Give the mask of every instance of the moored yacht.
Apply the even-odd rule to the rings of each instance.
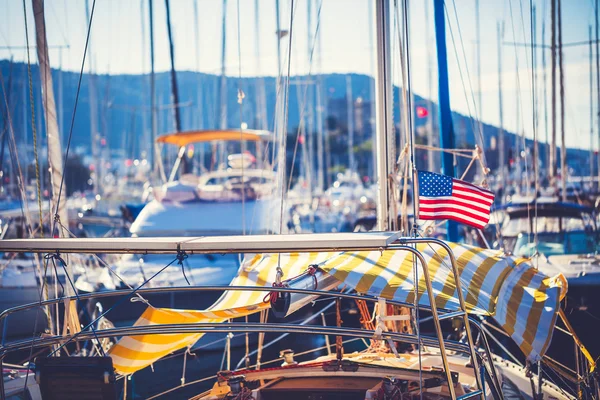
[[[281,202],[278,198],[276,188],[276,174],[261,161],[247,151],[226,155],[227,164],[198,176],[183,172],[179,179],[167,183],[154,191],[154,199],[145,205],[130,227],[130,234],[135,237],[170,237],[263,234],[271,233],[279,228]],[[140,285],[171,262],[173,263],[144,287],[155,287],[197,285],[227,285],[235,275],[240,265],[240,257],[234,254],[222,255],[196,255],[174,262],[172,257],[161,255],[128,254],[114,261],[112,270],[100,268],[94,277],[81,277],[76,284],[79,290],[86,292],[105,290],[123,289]],[[181,155],[186,147],[195,143],[242,142],[255,143],[257,154],[271,138],[270,132],[246,130],[242,133],[238,130],[222,131],[195,131],[164,135],[158,138],[156,142],[179,146]],[[176,307],[196,307],[205,301],[192,296],[164,296],[156,301],[165,306]],[[123,315],[116,319],[132,317]],[[179,158],[173,169],[179,165]]]
[[[600,258],[597,253],[598,249],[598,233],[594,208],[567,202],[560,202],[551,198],[538,198],[537,205],[532,202],[510,203],[498,209],[503,216],[499,233],[500,245],[506,252],[518,256],[535,258],[533,262],[540,270],[549,275],[561,274],[567,279],[569,286],[568,298],[572,300],[571,306],[586,308],[597,297],[592,294],[600,284]]]

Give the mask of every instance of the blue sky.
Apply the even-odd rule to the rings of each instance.
[[[311,0],[313,14],[311,30],[314,37],[317,11],[322,2],[319,24],[323,46],[319,58],[316,53],[311,67],[312,72],[354,72],[372,75],[375,54],[371,38],[370,8],[373,2],[369,0]],[[97,73],[141,73],[149,71],[148,0],[97,0],[92,32],[92,59]],[[255,26],[255,0],[227,0],[227,47],[226,66],[227,74],[233,76],[275,75],[277,71],[275,0],[257,0],[260,10],[258,31]],[[171,17],[174,30],[177,69],[219,74],[221,45],[222,0],[197,0],[199,42],[196,37],[194,0],[171,0]],[[505,42],[530,42],[529,0],[480,0],[481,32],[482,120],[496,125],[499,120],[498,90],[497,23],[504,22]],[[474,100],[477,96],[475,0],[446,0],[448,14],[447,29],[451,100],[453,109],[466,114],[475,114]],[[68,45],[69,49],[51,51],[50,59],[53,67],[76,71],[80,68],[86,33],[85,0],[46,0],[46,19],[49,45]],[[590,148],[588,46],[565,48],[566,117],[567,145],[575,147]],[[503,84],[505,125],[506,129],[524,131],[528,137],[532,137],[531,58],[528,49],[503,46]],[[411,55],[413,88],[417,94],[437,99],[436,66],[432,0],[410,0]],[[593,0],[563,0],[563,43],[585,41],[588,37],[588,26],[593,23]],[[292,75],[307,73],[309,69],[307,8],[309,0],[295,0],[291,71]],[[15,0],[0,0],[0,46],[25,44],[25,33],[22,2]],[[154,0],[156,65],[158,71],[169,70],[169,58],[164,1]],[[546,20],[546,43],[550,40],[549,0],[534,0],[537,10],[537,40],[541,43],[542,13]],[[540,118],[538,137],[544,140],[541,49],[538,53],[538,99]],[[291,0],[281,0],[281,27],[289,30]],[[0,50],[0,59],[13,58],[17,61],[26,59],[24,50]],[[30,41],[34,40],[33,14],[27,0]],[[398,83],[400,74],[396,55],[394,63],[394,80]],[[430,70],[433,78],[433,89],[429,89],[428,80]],[[287,39],[283,39],[281,49],[287,55]],[[451,32],[455,38],[456,50],[451,39]],[[257,31],[260,48],[256,48]],[[425,20],[429,11],[429,26]],[[37,59],[33,50],[30,57]],[[594,147],[599,145],[596,137]]]

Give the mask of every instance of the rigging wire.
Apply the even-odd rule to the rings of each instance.
[[[29,95],[31,114],[31,118],[33,138],[33,145],[35,165],[37,200],[39,213],[39,223],[41,228],[43,225],[41,189],[40,172],[37,139],[37,133],[35,121],[35,111],[32,76],[31,70],[30,51],[26,2],[22,0],[25,29],[26,46],[27,62],[27,70],[29,90]],[[40,236],[44,238],[44,231],[42,227],[40,230]]]
[[[519,61],[518,52],[516,47],[514,47],[516,65],[517,91],[517,95],[516,97],[518,109],[520,109],[520,116],[524,115],[523,110],[521,98],[521,87],[519,69]],[[523,150],[525,153],[524,161],[525,171],[526,189],[526,193],[529,193],[530,183],[529,176],[528,161],[526,151],[526,144],[525,139],[523,134],[522,136],[522,142]],[[516,38],[516,34],[511,0],[509,4],[511,27],[512,28],[513,38]],[[528,246],[530,246],[531,242],[532,224],[528,222]],[[530,207],[527,207],[527,220],[531,221]],[[526,55],[526,64],[528,64],[528,58]],[[516,132],[518,137],[519,133]],[[517,125],[519,122],[517,119]]]
[[[473,116],[471,110],[469,98],[462,70],[463,69],[459,68],[459,74],[463,91],[467,105],[467,111],[473,132],[476,132]],[[459,55],[449,14],[447,7],[444,5],[445,12],[448,22],[448,26],[452,43],[455,56],[458,64],[460,65]],[[470,75],[468,75],[468,69],[465,50],[459,23],[458,18],[455,1],[453,0],[454,10],[456,22],[458,26],[459,39],[461,42],[461,46],[463,53],[463,59],[466,67],[467,77],[470,85]],[[484,157],[480,161],[484,167],[484,178],[487,171],[487,162],[485,158],[485,151],[483,147],[480,154]],[[500,226],[500,222],[497,217],[494,217],[496,230],[499,233],[501,245],[503,242]],[[471,89],[471,98],[474,103],[475,98],[472,86]],[[480,140],[483,142],[482,132],[480,132]]]
[[[538,212],[538,200],[539,184],[537,167],[538,153],[539,155],[538,147],[537,126],[538,122],[537,103],[536,69],[535,32],[536,25],[535,16],[535,8],[533,4],[533,0],[529,0],[530,16],[530,40],[532,44],[531,47],[531,67],[532,75],[531,79],[532,101],[533,125],[532,123],[534,145],[533,156],[534,186],[535,191],[534,196],[534,221],[536,221],[534,225],[534,245],[535,253],[538,253],[538,226],[537,222]],[[539,257],[535,257],[536,269],[538,269],[539,263]],[[523,17],[522,2],[521,3],[521,16],[523,22]]]
[[[40,307],[36,309],[36,313],[34,321],[34,326],[33,328],[31,345],[29,351],[29,361],[33,356],[33,352],[34,346],[36,339],[35,334],[37,330],[38,323],[38,319],[39,311],[42,306],[43,296],[44,290],[47,290],[47,276],[48,260],[46,259],[44,263],[44,274],[40,276],[41,285],[39,293],[39,301]],[[24,392],[27,388],[29,374],[26,374],[23,388]],[[49,311],[48,307],[45,307],[48,320],[51,326],[51,319],[49,315]],[[6,324],[6,320],[4,323]]]
[[[410,52],[410,46],[409,5],[408,0],[403,0],[402,4],[404,36],[404,49],[399,36],[400,56],[401,66],[404,91],[403,92],[405,105],[407,137],[410,147],[410,165],[409,169],[412,174],[413,210],[413,226],[411,229],[412,236],[416,238],[418,234],[417,215],[416,185],[415,181],[416,177],[414,135],[412,115],[412,96]],[[418,322],[420,318],[419,295],[419,280],[418,265],[416,257],[412,255],[413,263],[415,300],[414,307],[415,329],[417,334],[418,348],[419,380],[421,386],[423,385],[422,362],[422,355],[421,330]],[[423,392],[421,389],[419,392],[421,400],[423,397]],[[415,252],[417,249],[417,243],[414,244]],[[395,3],[396,13],[398,12],[396,1]],[[404,177],[406,190],[406,181],[408,177]]]
[[[242,187],[242,234],[246,235],[246,215],[245,200],[246,194],[245,187],[244,160],[246,145],[246,143],[243,138],[243,100],[245,96],[242,87],[242,65],[241,42],[241,32],[240,9],[240,2],[237,0],[237,37],[238,41],[237,45],[238,65],[238,97],[239,109],[240,125],[241,157],[241,173],[242,177],[241,181]]]
[[[464,41],[462,35],[461,25],[458,19],[458,14],[455,0],[453,0],[453,5],[455,18],[464,61],[466,74],[470,92],[470,100],[466,93],[466,86],[463,79],[462,70],[459,68],[461,80],[467,103],[467,107],[472,127],[473,132],[477,134],[481,148],[481,155],[483,163],[487,169],[487,159],[486,159],[483,133],[482,128],[482,124],[479,125],[479,129],[476,128],[471,111],[470,104],[472,100],[475,113],[474,112],[476,118],[481,121],[481,114],[482,110],[478,110],[475,101],[475,97],[467,61],[466,58],[466,52],[464,46]],[[460,61],[458,59],[458,52],[456,48],[452,32],[451,23],[447,8],[444,2],[450,33],[451,31],[452,40],[458,64],[460,65]],[[484,171],[484,177],[486,172]]]
[[[307,101],[308,93],[308,84],[305,86],[300,107],[301,112],[299,118],[301,122],[297,129],[294,150],[292,159],[291,164],[291,169],[290,176],[288,180],[287,190],[289,191],[291,187],[292,179],[300,136],[301,131],[304,127],[304,117],[306,108],[305,106]],[[319,32],[320,26],[320,19],[323,2],[323,0],[320,0],[319,7],[317,13],[317,21],[315,29],[315,34],[313,38],[309,60],[309,68],[307,78],[308,80],[312,75],[312,64],[314,52],[316,46],[317,40],[317,36]]]
[[[284,86],[283,113],[283,125],[281,128],[283,134],[281,138],[280,149],[278,156],[279,162],[280,174],[281,196],[279,228],[279,234],[281,234],[283,229],[284,200],[285,194],[285,175],[286,171],[285,162],[281,162],[282,158],[285,159],[286,141],[286,136],[288,121],[289,97],[289,84],[291,71],[292,49],[294,25],[295,5],[295,1],[291,0],[288,51],[287,73]],[[279,263],[280,257],[278,257],[278,270],[281,270]]]
[[[105,317],[108,313],[119,306],[135,294],[148,283],[166,269],[176,262],[179,262],[181,258],[181,252],[179,252],[177,256],[171,261],[157,272],[134,289],[125,295],[112,306],[102,313],[78,332],[71,336],[63,343],[48,355],[48,357],[52,357],[63,348],[77,338],[80,334],[88,329],[98,322],[101,318]]]
[[[66,166],[68,160],[74,126],[82,80],[90,37],[95,8],[96,0],[93,0],[88,26],[86,39],[83,56],[78,81],[74,106],[72,114],[67,145],[63,165],[63,172],[59,188],[59,192],[57,196],[57,201],[51,233],[54,234],[58,218],[61,196],[64,185]]]

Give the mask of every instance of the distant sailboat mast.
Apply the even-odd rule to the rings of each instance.
[[[97,194],[102,192],[101,187],[102,178],[101,173],[102,169],[100,164],[98,142],[98,131],[97,104],[96,79],[94,71],[94,62],[92,50],[92,41],[90,36],[88,47],[88,90],[90,114],[90,133],[91,147],[94,166],[94,170],[95,178],[92,180],[94,193]],[[86,20],[89,21],[90,17],[89,0],[86,0],[85,4]]]
[[[551,113],[552,129],[550,153],[549,166],[550,187],[556,192],[557,188],[556,183],[557,168],[556,155],[556,65],[557,61],[556,54],[556,0],[551,0],[551,64],[552,62],[551,71]]]
[[[595,39],[596,61],[596,86],[597,100],[596,105],[597,109],[599,144],[599,150],[600,148],[600,15],[600,11],[599,0],[595,0]],[[600,191],[600,154],[598,157],[598,166],[597,170],[598,176],[598,188]]]
[[[595,166],[594,155],[594,139],[595,135],[594,126],[594,112],[593,79],[593,60],[592,27],[590,24],[588,28],[589,38],[589,91],[590,113],[590,149],[589,153],[590,161],[590,188],[593,189],[594,187],[594,170]]]
[[[500,174],[500,187],[502,188],[503,194],[506,190],[506,178],[505,171],[506,167],[505,144],[504,119],[503,119],[502,72],[502,44],[504,36],[504,27],[502,22],[497,22],[498,59],[498,87],[499,109],[499,119],[498,142],[498,167]],[[504,197],[503,195],[500,202],[503,203]]]
[[[430,21],[430,2],[427,0],[424,4],[425,16],[425,35],[427,51],[427,94],[429,102],[431,102],[433,97],[432,92],[433,87],[432,66],[432,60],[430,34],[431,30]],[[427,129],[427,144],[431,147],[435,146],[434,137],[433,110],[429,110],[427,114],[427,121],[426,125]],[[429,149],[427,153],[428,167],[428,171],[436,172],[436,165],[433,150]]]
[[[436,36],[436,45],[438,68],[438,89],[440,144],[441,149],[450,149],[455,148],[454,136],[448,84],[448,74],[446,44],[445,23],[444,0],[434,0],[434,16]],[[450,176],[454,176],[454,163],[453,154],[446,152],[442,152],[442,173]],[[454,242],[458,241],[458,224],[448,220],[447,227],[447,239]]]
[[[221,37],[222,41],[221,46],[221,57],[220,86],[218,94],[218,105],[220,112],[219,127],[222,131],[228,128],[227,89],[226,64],[227,38],[226,32],[227,22],[227,0],[222,0],[222,14]],[[217,155],[217,165],[222,165],[225,161],[225,142],[219,142],[216,147],[218,148]]]
[[[171,92],[173,107],[172,105],[174,126],[175,132],[181,132],[181,127],[180,104],[175,65],[175,59],[173,38],[171,26],[170,11],[170,0],[165,0],[166,15],[167,29],[169,41],[170,61]],[[186,146],[182,146],[179,150],[177,158],[169,177],[169,183],[175,179],[180,163],[182,164],[182,173],[186,173],[189,172],[189,161],[186,155]]]
[[[54,89],[51,72],[46,35],[46,30],[44,18],[44,5],[43,0],[32,0],[36,30],[36,38],[40,77],[42,86],[43,103],[46,119],[46,129],[49,167],[51,172],[51,185],[52,189],[51,204],[51,213],[59,219],[52,222],[52,235],[58,234],[62,237],[69,236],[61,227],[69,227],[69,223],[66,205],[66,201],[60,201],[60,195],[66,196],[67,190],[63,182],[63,163],[60,139],[60,132],[58,127],[54,94]],[[69,285],[65,285],[66,296],[74,296],[74,289]],[[72,265],[68,263],[65,267],[68,275],[73,277]]]
[[[352,79],[350,73],[346,77],[346,89],[347,111],[347,119],[348,141],[347,145],[348,147],[348,171],[355,171],[356,166],[354,158],[354,137],[355,133],[354,122],[354,103],[352,91]]]
[[[567,184],[568,168],[566,162],[567,151],[566,150],[565,114],[565,93],[563,59],[562,21],[562,8],[561,6],[562,0],[557,0],[558,30],[558,44],[559,66],[560,103],[561,123],[561,175],[562,197],[562,201],[565,202],[567,198]]]
[[[392,115],[393,99],[391,80],[391,69],[390,19],[389,1],[376,1],[375,19],[377,44],[377,66],[375,78],[376,86],[376,118],[377,176],[378,180],[377,231],[386,231],[390,229],[391,224],[389,212],[390,198],[388,181],[389,171],[389,135],[394,132]]]
[[[200,70],[200,48],[199,17],[198,0],[194,0],[193,7],[194,5],[194,21],[195,43],[195,52],[196,72],[198,75],[198,82],[196,92],[196,105],[195,118],[193,118],[197,129],[204,129],[203,102],[202,77]],[[201,143],[197,145],[199,146],[198,153],[199,162],[198,164],[201,172],[204,166],[205,158],[205,143]]]

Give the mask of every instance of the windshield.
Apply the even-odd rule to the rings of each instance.
[[[570,217],[544,216],[539,216],[535,219],[536,223],[531,226],[528,218],[512,218],[505,221],[502,227],[502,234],[505,236],[516,236],[522,233],[528,233],[530,229],[545,233],[557,233],[561,231],[568,232],[589,230],[593,230],[593,220],[586,214],[582,214],[580,218]],[[530,219],[534,219],[532,214]]]
[[[544,232],[538,234],[538,240],[537,251],[545,256],[579,254],[586,254],[595,252],[595,243],[593,233],[581,232],[566,232],[560,233]],[[534,255],[536,251],[536,247],[533,234],[522,234],[518,234],[514,249],[513,254],[519,256],[530,257]]]

